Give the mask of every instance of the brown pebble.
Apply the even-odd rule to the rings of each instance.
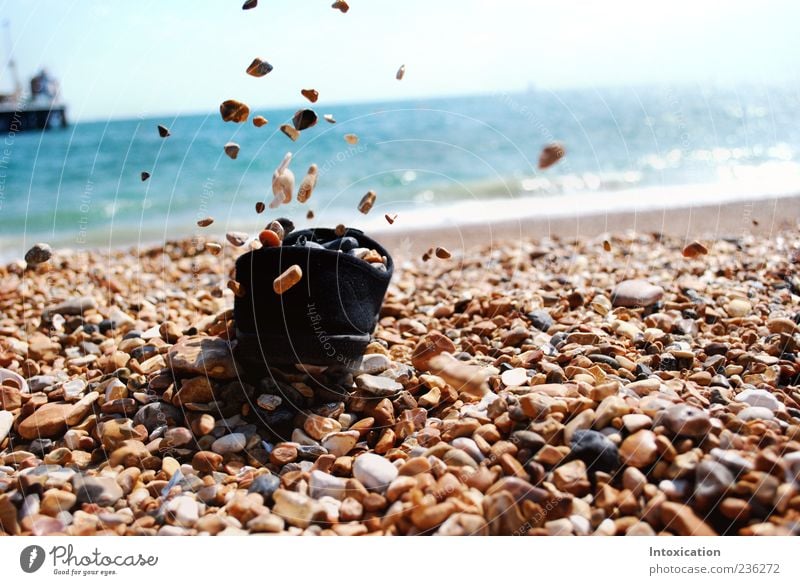
[[[256,213],[260,214],[264,212],[266,206],[264,202],[258,201],[255,205],[255,209]]]
[[[213,242],[206,242],[205,249],[213,255],[217,255],[221,252],[222,248],[220,244]]]
[[[695,258],[699,256],[708,254],[708,249],[701,243],[697,241],[692,242],[683,248],[682,255],[687,258]]]
[[[603,248],[606,252],[610,252],[612,251],[612,247],[610,242],[608,240],[604,240],[603,243]]]
[[[349,11],[349,7],[348,3],[342,0],[338,0],[332,4],[332,8],[338,10],[343,13],[347,13]]]
[[[162,125],[158,125],[158,133],[161,138],[165,138],[170,136],[171,134],[169,130],[169,129]]]
[[[248,10],[252,9],[256,7],[258,3],[258,0],[246,0],[242,6],[242,10]]]
[[[249,116],[250,111],[248,105],[233,99],[222,102],[220,106],[220,112],[222,119],[226,122],[232,121],[236,123],[245,122]]]
[[[267,124],[268,124],[268,120],[264,117],[259,115],[260,116],[255,116],[252,120],[254,126],[259,127],[261,127]]]
[[[344,140],[349,144],[354,145],[358,143],[359,139],[357,135],[355,134],[350,133],[344,135]]]
[[[292,125],[286,124],[280,125],[280,130],[293,141],[296,141],[300,135],[299,131],[295,129]]]
[[[143,182],[148,180],[151,176],[151,174],[150,173],[146,171],[142,171],[140,174],[141,181]]]
[[[296,112],[293,117],[292,122],[296,130],[302,131],[316,125],[318,120],[317,114],[312,109],[301,109]]]
[[[232,231],[226,234],[226,238],[233,246],[237,247],[241,247],[246,243],[248,239],[248,235],[244,232]]]
[[[358,209],[361,213],[366,214],[371,210],[374,204],[376,199],[376,195],[374,191],[370,190],[363,196],[358,206]]]
[[[207,217],[197,221],[197,225],[200,227],[207,227],[213,224],[214,222],[214,218],[212,217]]]
[[[338,237],[343,237],[345,234],[347,229],[345,225],[343,224],[338,224],[335,229],[335,235]]]
[[[325,114],[323,117],[324,120],[329,123],[334,124],[337,122],[332,114]]]
[[[235,160],[238,156],[240,149],[239,144],[233,142],[229,142],[224,145],[224,151],[226,155]]]
[[[275,233],[281,241],[285,238],[285,230],[282,223],[277,220],[273,220],[265,229],[269,230]]]
[[[392,215],[386,214],[385,217],[386,221],[391,225],[395,222],[397,218],[397,214]]]
[[[275,465],[282,465],[295,461],[298,455],[297,449],[292,445],[281,444],[283,445],[278,445],[270,452],[270,462]]]
[[[315,215],[314,214],[313,210],[308,210],[307,214],[306,215],[306,219],[310,220],[313,219]]]
[[[273,231],[269,229],[264,229],[259,234],[259,240],[263,247],[276,247],[281,245],[281,240],[279,236]]]
[[[451,255],[450,251],[443,247],[437,247],[435,250],[435,254],[437,258],[443,259],[447,259],[451,258],[452,254]]]
[[[273,66],[268,62],[256,57],[246,69],[246,73],[254,77],[262,77],[268,74],[273,70]]]
[[[302,269],[297,265],[293,265],[290,267],[274,280],[273,287],[275,293],[281,295],[299,282],[302,277]]]
[[[302,89],[300,93],[304,97],[312,103],[317,103],[319,96],[319,92],[314,89]]]
[[[402,80],[404,76],[405,72],[405,66],[403,63],[398,69],[396,73],[396,79],[398,80]]]
[[[547,145],[543,148],[540,154],[538,164],[538,169],[545,169],[551,166],[560,160],[566,153],[564,146],[560,143],[555,142]]]

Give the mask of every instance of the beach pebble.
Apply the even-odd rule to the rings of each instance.
[[[248,241],[249,237],[248,233],[236,231],[231,231],[226,234],[226,238],[230,244],[236,247],[241,247]]]
[[[190,376],[200,376],[223,379],[232,379],[237,377],[237,370],[233,357],[233,352],[231,346],[227,340],[215,337],[191,336],[184,336],[168,350],[168,363],[175,374]]]
[[[374,191],[370,190],[364,195],[359,203],[358,209],[361,213],[366,214],[371,210],[374,204],[376,199],[376,195]]]
[[[88,476],[75,475],[72,481],[73,490],[79,503],[92,503],[102,507],[113,506],[123,495],[122,489],[112,477]]]
[[[260,128],[261,127],[268,124],[268,120],[263,116],[259,115],[260,116],[253,116],[252,121],[253,125]]]
[[[353,466],[353,476],[357,479],[369,490],[373,491],[384,492],[389,485],[399,474],[398,469],[390,462],[386,459],[378,455],[371,453],[364,453],[355,459]]]
[[[332,8],[336,10],[338,10],[343,13],[347,13],[349,10],[349,6],[347,2],[343,0],[337,0],[332,4]]]
[[[314,89],[302,89],[300,93],[304,97],[312,103],[316,103],[319,98],[319,92]]]
[[[200,227],[207,227],[213,224],[215,218],[211,217],[207,217],[201,219],[197,221],[197,225]]]
[[[652,431],[646,430],[641,430],[624,439],[619,449],[619,453],[620,457],[624,463],[632,467],[639,468],[645,468],[652,464],[656,459],[658,455],[658,447],[656,441],[656,435]]]
[[[526,370],[523,368],[514,368],[501,373],[501,379],[504,385],[508,387],[511,386],[522,386],[526,384],[528,380],[528,376]]]
[[[715,500],[730,488],[734,483],[734,475],[726,466],[721,463],[711,460],[703,460],[697,466],[695,470],[695,496],[707,500]]]
[[[443,247],[436,247],[434,251],[436,257],[442,259],[447,259],[451,258],[452,255],[450,251]]]
[[[311,472],[309,482],[309,492],[312,498],[319,499],[326,496],[331,497],[337,500],[342,500],[346,497],[347,489],[347,480],[344,478],[337,477],[319,470],[315,470]]]
[[[767,408],[774,412],[780,410],[783,405],[774,394],[766,390],[760,389],[750,388],[742,391],[735,396],[735,401],[746,403],[751,406]]]
[[[317,179],[317,171],[318,169],[316,164],[311,164],[306,175],[301,182],[297,195],[298,202],[305,203],[311,196],[316,185]]]
[[[538,164],[538,168],[543,170],[551,166],[560,160],[565,154],[565,147],[560,143],[556,143],[547,144],[542,150],[539,156]]]
[[[670,407],[664,411],[663,422],[671,431],[677,435],[687,436],[695,438],[702,438],[706,436],[711,428],[711,422],[708,413],[691,406],[682,404]]]
[[[245,104],[236,100],[226,100],[220,104],[220,112],[222,119],[226,122],[230,122],[241,123],[246,121],[249,116],[250,111],[249,107]]]
[[[275,200],[285,204],[290,202],[292,198],[295,184],[295,177],[289,166],[292,159],[292,152],[287,152],[279,165],[273,173],[272,178],[272,189]]]
[[[140,178],[142,182],[144,182],[148,180],[151,176],[151,173],[150,173],[146,171],[142,171],[140,174]]]
[[[248,493],[256,493],[262,496],[265,502],[271,501],[272,496],[279,487],[280,485],[280,478],[270,473],[266,473],[257,476],[250,485],[248,489]]]
[[[273,70],[273,66],[268,62],[256,57],[246,69],[246,73],[254,77],[262,77],[268,74]]]
[[[387,222],[391,225],[395,222],[397,218],[397,214],[389,215],[390,214],[385,214],[385,218]]]
[[[199,518],[199,507],[198,502],[193,498],[185,495],[176,497],[167,503],[167,509],[174,517],[176,525],[189,528],[195,525]]]
[[[233,433],[219,438],[212,444],[211,449],[214,452],[223,455],[241,452],[245,447],[247,443],[247,437],[241,433]]]
[[[224,145],[224,151],[226,155],[230,158],[235,160],[238,156],[240,151],[240,145],[234,142],[229,142]]]
[[[362,374],[356,377],[356,384],[359,390],[375,396],[392,396],[403,390],[403,385],[385,376],[378,376],[370,374]]]
[[[14,417],[10,411],[4,410],[0,410],[0,445],[4,441],[10,430],[14,421]]]
[[[276,294],[281,295],[294,286],[302,279],[302,269],[297,265],[292,265],[273,281],[273,289]]]
[[[725,310],[729,316],[736,318],[737,317],[743,317],[749,314],[752,309],[751,303],[743,299],[734,299],[725,305]]]
[[[265,394],[261,394],[257,399],[257,403],[258,407],[268,411],[274,411],[281,405],[283,401],[281,397],[276,395]]]
[[[23,439],[32,440],[39,438],[51,438],[59,436],[66,429],[67,425],[66,419],[74,405],[63,403],[47,403],[40,407],[32,414],[20,422],[18,428],[18,432]]]
[[[651,306],[659,301],[663,297],[664,291],[660,286],[653,285],[644,280],[638,279],[634,279],[621,282],[612,290],[612,302],[614,307],[630,307],[630,308]]]
[[[292,120],[294,128],[299,132],[312,127],[317,123],[318,119],[317,115],[312,109],[301,109],[295,113]]]
[[[46,243],[37,243],[27,251],[24,258],[26,263],[30,266],[34,266],[48,261],[52,257],[53,251],[50,245]]]
[[[169,130],[169,129],[162,125],[158,125],[157,127],[158,133],[161,138],[165,138],[170,136],[171,134]]]
[[[584,462],[590,472],[595,470],[610,473],[617,469],[620,463],[620,455],[617,446],[603,434],[597,431],[585,429],[580,429],[573,432],[570,447],[571,456]]]
[[[325,121],[329,123],[334,124],[337,122],[332,114],[325,114],[323,117]]]
[[[770,409],[763,406],[750,406],[740,411],[736,416],[741,420],[745,422],[755,420],[772,420],[775,416],[774,412]]]
[[[349,453],[355,446],[360,436],[357,431],[344,431],[329,434],[324,437],[322,441],[322,446],[331,454],[337,457],[343,456]]]
[[[349,133],[344,135],[344,139],[347,143],[351,145],[355,145],[358,143],[359,139],[357,135],[355,134]]]
[[[697,241],[694,241],[683,248],[682,254],[684,257],[691,258],[696,258],[696,257],[708,254],[708,249],[701,243]]]
[[[258,0],[246,0],[242,6],[243,11],[244,10],[248,10],[252,9],[256,7],[258,3]]]
[[[300,132],[291,125],[287,124],[282,124],[279,129],[282,132],[294,142],[299,138]]]
[[[210,253],[215,256],[219,254],[222,250],[222,246],[215,242],[205,242],[204,248]]]

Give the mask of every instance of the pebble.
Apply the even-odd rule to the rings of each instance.
[[[504,385],[508,387],[518,386],[522,386],[526,384],[528,380],[528,376],[526,370],[523,368],[514,368],[501,373],[501,379]]]
[[[736,318],[737,317],[743,317],[749,314],[752,309],[751,303],[743,299],[734,299],[725,306],[725,310],[729,316]]]
[[[706,436],[711,429],[711,422],[708,414],[700,409],[687,405],[682,404],[673,406],[665,410],[663,422],[673,433],[694,438],[702,438]]]
[[[147,181],[151,176],[151,173],[150,173],[146,171],[142,171],[140,174],[140,180],[143,182]]]
[[[236,231],[231,231],[226,234],[226,238],[230,244],[236,247],[241,247],[248,241],[249,237],[248,233]]]
[[[262,77],[268,74],[273,70],[273,66],[268,62],[256,57],[246,69],[246,73],[254,77]]]
[[[316,164],[311,164],[306,175],[301,182],[297,195],[298,202],[305,203],[311,196],[316,185],[317,179],[317,173],[318,169]]]
[[[769,409],[774,412],[780,410],[783,405],[771,392],[761,389],[750,388],[742,391],[735,396],[736,401],[745,403],[751,406],[764,407]]]
[[[376,491],[381,493],[385,491],[388,486],[399,474],[398,469],[390,462],[381,456],[370,453],[364,453],[355,459],[353,466],[353,476],[357,479],[369,490]]]
[[[359,438],[359,433],[356,431],[335,432],[325,436],[322,441],[322,446],[331,454],[337,457],[343,456],[349,453],[355,446]]]
[[[333,115],[329,114],[325,114],[323,117],[323,119],[327,122],[331,124],[335,124],[337,122],[336,121]]]
[[[18,432],[23,439],[31,440],[39,438],[53,438],[63,434],[67,427],[67,417],[72,409],[72,405],[64,403],[47,403],[40,407],[32,414],[20,422],[18,426]]]
[[[77,498],[77,501],[81,503],[93,503],[103,507],[113,506],[119,500],[123,497],[123,493],[122,489],[112,477],[100,477],[75,475],[72,481],[73,490]]]
[[[347,479],[334,476],[319,470],[315,470],[311,472],[309,482],[309,492],[312,498],[319,499],[326,496],[331,497],[337,500],[342,500],[346,497],[347,491]]]
[[[347,143],[351,145],[355,145],[358,143],[359,139],[357,135],[355,134],[349,133],[344,135],[344,139]]]
[[[652,431],[646,430],[641,430],[624,439],[619,449],[619,454],[623,462],[632,467],[639,468],[643,468],[647,467],[656,461],[658,454],[658,447],[656,441],[656,435]]]
[[[685,246],[682,252],[682,255],[687,258],[695,258],[704,255],[708,254],[708,249],[701,243],[697,241],[694,241],[689,244]]]
[[[24,258],[26,263],[30,266],[35,266],[47,262],[52,257],[53,251],[50,245],[46,243],[37,243],[27,251]]]
[[[281,405],[283,401],[281,397],[276,395],[261,394],[257,399],[257,403],[258,407],[268,411],[274,411]]]
[[[382,397],[395,395],[404,389],[403,385],[395,381],[388,377],[369,374],[362,374],[356,377],[356,386],[362,391],[372,395]]]
[[[531,323],[532,326],[540,331],[546,332],[554,325],[554,321],[548,312],[544,310],[538,310],[528,313],[527,317]]]
[[[651,306],[660,301],[663,296],[664,292],[662,288],[651,284],[645,280],[637,279],[622,281],[613,289],[611,299],[614,307],[628,307],[630,308]]]
[[[256,493],[262,496],[265,502],[270,502],[273,495],[280,485],[280,480],[277,476],[270,473],[259,475],[253,480],[248,489],[248,493]]]
[[[315,126],[318,120],[317,114],[312,109],[301,109],[295,113],[292,119],[293,126],[298,132]]]
[[[695,469],[695,496],[708,501],[717,499],[729,489],[733,485],[735,480],[732,472],[724,464],[711,460],[704,460],[699,463]]]
[[[561,159],[566,153],[564,145],[560,143],[556,142],[547,145],[543,148],[539,156],[538,163],[538,168],[543,170],[553,165]]]
[[[347,2],[343,0],[337,0],[332,4],[332,8],[336,10],[338,10],[343,13],[347,13],[349,10],[349,6]]]
[[[243,11],[244,10],[250,10],[257,7],[258,3],[258,0],[245,0],[245,1],[242,6]]]
[[[253,125],[259,128],[264,126],[268,124],[268,120],[263,116],[259,115],[260,116],[253,116],[252,121]]]
[[[157,127],[158,133],[161,138],[165,138],[171,136],[169,129],[162,125],[158,125]]]
[[[620,461],[620,455],[617,446],[601,433],[596,431],[579,429],[572,434],[571,443],[571,456],[584,462],[590,471],[601,471],[611,473],[619,467]]]
[[[276,294],[281,295],[294,286],[299,283],[303,276],[302,269],[297,265],[292,265],[273,281],[273,289]]]
[[[402,80],[405,74],[405,65],[401,65],[398,69],[396,73],[396,79],[398,80]]]
[[[223,455],[240,452],[244,450],[247,443],[247,437],[241,433],[232,433],[218,439],[212,444],[211,449],[215,453]]]
[[[363,214],[368,214],[372,208],[375,202],[376,198],[375,192],[370,190],[363,196],[358,206],[358,210]]]
[[[242,123],[248,119],[250,112],[249,107],[245,104],[236,100],[226,100],[220,104],[220,113],[223,121],[228,122]]]
[[[304,97],[312,103],[316,103],[319,98],[319,92],[314,89],[302,89],[300,93]]]
[[[745,422],[755,420],[770,420],[774,419],[775,415],[771,409],[761,406],[750,406],[737,413],[737,418]]]
[[[7,436],[13,424],[14,417],[11,413],[6,410],[0,410],[0,445],[4,441]]]
[[[228,142],[223,147],[225,154],[230,158],[235,160],[238,156],[240,151],[240,145],[234,142]]]

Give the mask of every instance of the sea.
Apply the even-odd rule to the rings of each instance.
[[[301,104],[289,109],[253,108],[251,116],[262,115],[270,121],[264,127],[223,122],[217,110],[201,114],[82,122],[57,130],[10,133],[0,138],[0,258],[19,258],[37,241],[72,250],[151,244],[199,234],[222,238],[228,230],[259,231],[275,216],[289,217],[300,227],[346,225],[377,232],[524,217],[643,209],[800,193],[800,93],[796,87],[735,86],[723,87],[664,86],[525,92],[359,104]],[[316,189],[307,203],[292,202],[257,215],[255,203],[272,201],[271,176],[288,151],[293,154],[291,165],[298,185],[312,162],[318,166]],[[293,142],[278,129],[300,108],[313,107],[320,121]],[[563,143],[567,155],[549,169],[536,168],[541,147],[553,142]],[[368,189],[376,192],[377,201],[368,216],[356,209]],[[241,145],[237,160],[230,159],[222,149],[230,141]],[[210,216],[216,218],[212,227],[198,228],[196,220]],[[168,127],[172,135],[162,140],[157,133],[158,123]],[[346,133],[358,136],[356,145],[345,141]],[[150,172],[150,180],[140,181],[141,171]],[[337,122],[325,122],[323,114],[331,114]],[[391,226],[384,216],[398,216]]]

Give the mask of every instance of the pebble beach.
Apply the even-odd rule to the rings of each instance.
[[[403,231],[388,239],[397,266],[372,341],[359,368],[351,373],[301,365],[257,378],[236,362],[232,291],[226,286],[239,248],[195,238],[142,249],[42,253],[36,262],[15,261],[0,267],[0,533],[15,535],[671,535],[792,535],[800,530],[800,410],[798,343],[800,339],[800,237],[795,225],[759,232],[754,228],[708,239],[620,229],[594,234],[471,238],[467,227],[448,240]],[[422,250],[447,245],[445,251],[422,258]]]

